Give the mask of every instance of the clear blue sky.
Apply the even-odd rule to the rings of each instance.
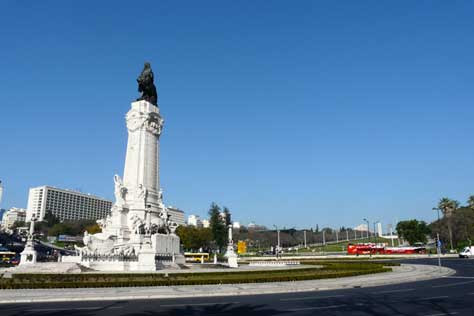
[[[431,221],[436,215],[431,209],[443,195],[464,202],[474,191],[474,106],[474,25],[472,1],[216,1],[109,1],[11,1],[0,3],[0,177],[6,185],[2,207],[26,207],[29,187],[47,184],[63,188],[77,189],[109,198],[113,198],[113,174],[122,174],[127,137],[124,116],[137,93],[135,80],[146,60],[150,61],[156,75],[160,107],[165,119],[165,127],[161,142],[161,177],[166,203],[180,207],[188,213],[205,214],[212,200],[230,208],[236,220],[289,227],[356,226],[365,217],[387,223],[396,219],[418,218]]]

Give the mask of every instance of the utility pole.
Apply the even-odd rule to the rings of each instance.
[[[346,231],[346,240],[349,241],[349,233],[347,228]]]
[[[336,243],[340,242],[339,241],[338,232],[336,229]]]
[[[354,229],[354,240],[357,240],[357,230]]]
[[[325,234],[325,230],[322,231],[323,235],[322,233],[323,241],[323,242],[324,247],[326,245]]]

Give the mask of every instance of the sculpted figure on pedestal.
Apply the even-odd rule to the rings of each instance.
[[[154,76],[149,62],[145,62],[143,71],[137,79],[138,87],[138,91],[142,93],[140,97],[136,101],[144,100],[149,102],[153,104],[153,105],[157,105],[158,98],[156,88],[154,84]]]
[[[143,205],[145,209],[147,207],[146,203],[147,204],[148,191],[144,185],[143,184],[139,184],[137,190],[137,200],[142,201],[143,201]]]
[[[124,187],[122,179],[117,175],[115,175],[114,178],[115,190],[114,188],[115,201],[115,205],[119,206],[120,207],[124,205],[125,201],[126,193],[127,193],[127,189]]]
[[[144,232],[144,223],[142,219],[136,215],[133,215],[130,220],[131,222],[132,232],[135,234],[143,234]]]

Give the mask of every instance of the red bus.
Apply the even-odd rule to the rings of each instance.
[[[426,253],[426,247],[387,247],[386,244],[380,243],[382,244],[368,243],[360,243],[358,244],[348,244],[347,250],[347,254],[352,255],[356,255],[379,254],[422,254]]]

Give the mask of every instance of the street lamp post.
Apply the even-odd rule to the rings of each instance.
[[[306,234],[306,230],[304,230],[304,248],[307,248],[307,241]]]
[[[437,212],[437,222],[439,226],[440,224],[440,208],[434,207],[433,206],[432,210],[436,210]],[[437,248],[438,256],[439,256],[440,250],[439,246],[438,245],[440,243],[439,234],[440,229],[438,227],[437,240]],[[439,257],[439,265],[440,266],[441,266],[440,259]]]
[[[276,225],[273,225],[275,228],[277,232],[277,248],[276,253],[278,259],[279,250],[280,252],[280,231]]]
[[[433,207],[432,210],[436,210],[437,212],[438,223],[440,220],[440,209],[435,207]]]
[[[369,220],[366,219],[366,218],[362,219],[367,223],[367,239],[370,240],[370,224]]]

